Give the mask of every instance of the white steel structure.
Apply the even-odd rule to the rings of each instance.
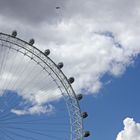
[[[9,51],[6,52],[12,51],[30,59],[31,61],[35,62],[37,66],[38,66],[50,76],[57,87],[61,93],[62,96],[65,101],[68,112],[69,120],[69,125],[70,129],[69,133],[69,138],[64,137],[63,140],[83,140],[83,138],[89,136],[89,131],[84,131],[83,126],[83,118],[85,118],[88,116],[86,112],[81,112],[79,104],[79,101],[82,97],[80,95],[76,95],[71,85],[74,81],[74,78],[67,78],[64,74],[61,69],[63,67],[63,63],[56,64],[52,59],[48,56],[50,52],[51,51],[47,50],[43,52],[34,46],[34,40],[32,39],[28,42],[22,40],[16,37],[17,33],[16,31],[13,31],[12,35],[4,34],[5,33],[0,33],[0,51],[5,49],[3,48],[5,48]],[[12,134],[8,136],[8,129],[7,132],[3,132],[5,131],[0,129],[1,134],[6,135],[3,139],[9,139],[14,140],[18,138],[20,140],[20,136],[22,137],[21,140],[24,139],[30,138],[31,137],[27,137],[23,138],[22,135],[18,134],[13,134],[15,132],[11,132]],[[1,117],[3,115],[1,112],[0,120],[1,121],[3,117]],[[6,90],[6,86],[5,89],[1,87],[1,91],[2,90]],[[34,137],[30,139],[39,140]],[[6,59],[6,56],[3,58],[4,56],[0,59]],[[0,122],[0,128],[1,128],[2,124]],[[16,135],[16,138],[14,138],[14,135]],[[2,76],[1,72],[0,76]],[[6,115],[8,116],[8,112]],[[24,88],[25,86],[21,87]],[[2,63],[1,66],[2,68]],[[9,86],[8,89],[10,88]],[[58,138],[53,138],[56,139]]]

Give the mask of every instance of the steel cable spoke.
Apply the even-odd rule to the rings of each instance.
[[[29,133],[38,134],[42,136],[46,136],[53,139],[57,140],[60,139],[58,140],[62,139],[62,138],[50,135],[46,134],[42,132],[36,131],[38,130],[31,129],[27,129],[16,127],[7,127],[7,129],[12,129],[13,130],[14,129],[24,131]]]

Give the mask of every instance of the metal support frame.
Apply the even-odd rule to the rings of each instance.
[[[10,35],[2,33],[0,33],[0,45],[2,45],[5,47],[7,47],[25,55],[30,58],[43,68],[46,72],[50,74],[50,75],[54,80],[58,87],[60,89],[66,103],[69,114],[70,119],[71,135],[70,140],[83,140],[83,119],[81,116],[81,112],[78,100],[77,101],[76,95],[72,87],[67,78],[61,70],[62,69],[59,69],[52,59],[51,59],[47,56],[44,55],[44,53],[34,46],[31,45],[27,42],[15,37],[13,37]]]

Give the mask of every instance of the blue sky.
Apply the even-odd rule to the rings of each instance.
[[[91,137],[87,138],[88,139],[103,140],[101,139],[112,140],[140,140],[140,125],[138,105],[139,99],[139,71],[140,65],[139,61],[140,47],[140,5],[140,1],[136,0],[89,0],[59,0],[34,0],[24,1],[14,0],[14,2],[10,0],[0,0],[0,32],[10,33],[14,30],[18,30],[18,37],[27,41],[31,38],[35,38],[35,46],[43,51],[47,49],[51,50],[50,58],[54,60],[56,64],[60,62],[64,63],[63,71],[67,77],[74,76],[75,80],[73,87],[76,93],[81,93],[85,96],[81,103],[82,110],[89,112],[89,116],[85,121],[85,130],[91,130]],[[35,96],[30,94],[26,97],[23,93],[21,96],[33,105],[31,108],[26,108],[23,112],[18,111],[19,114],[24,112],[25,114],[38,112],[38,113],[46,111],[54,108],[48,105],[45,109],[43,105],[46,102],[56,100],[55,92],[44,96],[43,91],[39,90],[46,87],[46,83],[51,85],[52,80],[48,79],[43,78],[45,73],[39,71],[31,61],[29,62],[30,66],[22,75],[10,68],[14,59],[15,64],[13,68],[21,67],[26,69],[26,61],[25,57],[16,55],[18,54],[11,52],[8,54],[9,58],[5,70],[2,70],[0,81],[1,79],[0,90],[3,86],[2,83],[14,83],[16,78],[19,80],[15,83],[11,90],[20,90],[19,85],[26,88],[25,91],[28,91],[32,88],[40,93]],[[31,82],[24,78],[28,76],[29,71],[31,73],[30,77],[35,77],[38,73],[42,73],[37,82]],[[1,48],[0,56],[4,57],[4,50]],[[49,87],[49,92],[52,92],[53,85]],[[7,89],[11,88],[11,85],[4,85]],[[60,6],[60,8],[56,10],[56,6]],[[23,81],[27,80],[27,84]]]
[[[82,108],[88,111],[89,113],[89,117],[85,121],[85,126],[91,130],[91,137],[87,138],[89,140],[101,140],[103,139],[112,140],[116,139],[116,137],[119,131],[120,131],[124,128],[123,121],[126,117],[134,118],[135,122],[140,122],[139,102],[140,96],[139,92],[140,90],[140,85],[139,87],[140,80],[139,76],[140,64],[140,58],[139,56],[136,60],[134,65],[127,68],[126,72],[121,77],[115,78],[108,76],[106,77],[112,80],[112,82],[104,87],[96,97],[92,98],[90,97],[92,96],[85,96],[84,99],[81,104],[82,104]]]
[[[47,139],[54,140],[63,139],[68,140],[69,136],[69,119],[67,111],[64,100],[56,101],[52,104],[55,108],[51,114],[47,113],[45,113],[37,114],[38,113],[33,114],[17,115],[10,110],[14,109],[18,109],[23,110],[28,107],[33,105],[30,103],[25,102],[21,96],[19,96],[11,91],[6,91],[0,98],[0,133],[1,139],[3,139],[7,140],[12,139],[17,140],[15,139],[23,140],[28,139],[37,140],[41,139],[43,140]]]

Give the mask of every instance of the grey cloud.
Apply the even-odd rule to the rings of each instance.
[[[0,14],[4,16],[6,16],[10,18],[28,22],[36,24],[39,23],[44,22],[53,24],[56,23],[59,18],[70,19],[74,17],[75,16],[81,16],[88,19],[90,18],[94,19],[93,18],[97,21],[104,22],[110,21],[110,17],[112,20],[112,17],[115,21],[119,21],[126,20],[126,17],[131,16],[133,19],[133,16],[137,13],[136,9],[138,9],[138,4],[139,6],[140,2],[135,0],[133,1],[127,0],[119,1],[119,2],[115,0],[109,1],[111,0],[102,1],[104,0],[98,0],[98,3],[94,0],[66,0],[60,0],[62,1],[54,0],[11,0],[1,0],[0,3]],[[55,7],[60,5],[61,9],[58,15],[58,13]]]
[[[113,18],[115,21],[120,20],[126,20],[126,17],[130,17],[133,18],[133,17],[136,13],[136,7],[139,8],[140,1],[134,0],[135,1],[127,0],[120,1],[112,0],[108,0],[102,1],[104,0],[98,0],[98,2],[95,0],[86,0],[86,3],[85,0],[76,0],[78,1],[73,0],[69,0],[66,6],[66,12],[64,14],[66,13],[68,17],[74,16],[77,15],[83,16],[85,18],[93,18],[97,22],[98,20],[102,22],[106,22]]]
[[[58,14],[56,10],[56,6],[61,6],[62,8],[66,1],[61,0],[61,1],[58,2],[57,0],[0,0],[0,14],[3,16],[5,16],[12,19],[15,19],[32,23],[36,24],[37,23],[44,22],[42,21],[50,22],[50,23],[58,19]]]
[[[15,20],[21,23],[22,24],[18,26],[24,25],[24,27],[28,25],[32,25],[31,26],[35,25],[36,28],[39,23],[47,23],[43,26],[47,26],[47,24],[54,25],[61,22],[61,20],[65,21],[68,20],[79,20],[79,17],[81,17],[88,20],[91,19],[95,21],[94,24],[105,24],[104,27],[108,28],[104,30],[109,30],[111,24],[115,24],[113,25],[121,23],[132,22],[131,26],[135,20],[135,15],[139,14],[138,13],[138,6],[140,2],[135,0],[134,1],[126,0],[122,1],[108,0],[104,1],[100,0],[97,2],[94,0],[63,0],[60,1],[56,0],[11,0],[0,0],[0,16],[10,19],[13,23],[9,22],[13,25],[14,21]],[[56,10],[55,6],[59,6],[62,8],[58,10]],[[38,26],[39,29],[42,24]],[[84,22],[83,22],[83,24],[88,24]],[[74,19],[74,17],[78,17],[76,18]],[[32,29],[35,30],[37,29]]]

